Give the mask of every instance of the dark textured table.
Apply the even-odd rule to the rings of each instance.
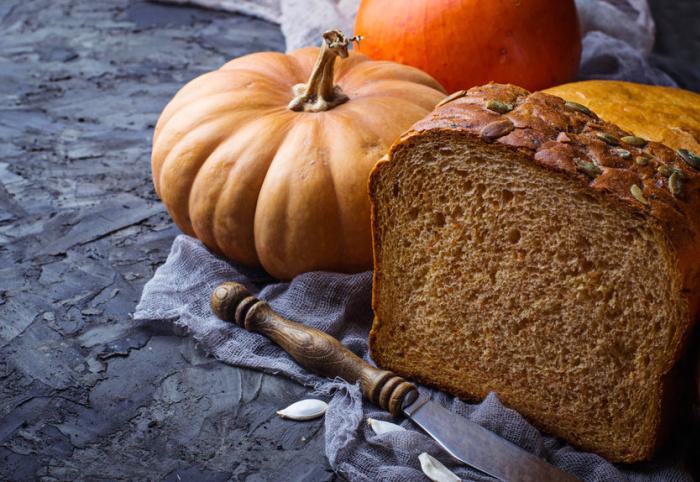
[[[149,174],[150,138],[159,113],[179,87],[194,76],[219,66],[227,59],[253,51],[283,49],[284,41],[277,27],[255,19],[190,8],[171,7],[132,0],[3,0],[0,4],[0,332],[0,480],[248,480],[328,480],[334,478],[323,453],[323,420],[302,423],[280,420],[274,411],[305,396],[306,389],[284,379],[224,365],[201,354],[190,339],[131,325],[129,319],[144,284],[164,260],[177,231],[154,194]]]
[[[129,319],[144,284],[163,261],[177,232],[152,191],[149,166],[150,138],[160,110],[183,83],[233,57],[256,50],[282,50],[284,41],[277,27],[256,19],[184,7],[171,7],[135,0],[2,0],[0,12],[0,480],[330,480],[334,477],[324,456],[322,420],[300,423],[278,419],[274,411],[308,394],[308,390],[284,379],[224,365],[200,353],[189,338],[174,336],[155,327],[136,327]],[[698,89],[697,48],[700,44],[689,19],[700,18],[697,0],[656,3],[664,37],[654,58],[687,87]],[[682,17],[685,30],[672,23]],[[673,17],[673,5],[684,14]]]

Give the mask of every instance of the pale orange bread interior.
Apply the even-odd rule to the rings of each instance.
[[[661,439],[669,411],[676,411],[672,379],[698,313],[699,223],[688,214],[699,207],[700,175],[672,150],[654,143],[636,147],[620,142],[616,146],[600,139],[604,133],[618,140],[628,134],[584,111],[567,108],[561,99],[508,86],[491,85],[472,90],[435,111],[395,144],[387,158],[378,164],[371,178],[375,267],[373,302],[376,319],[370,336],[371,354],[379,366],[475,401],[492,391],[540,427],[584,449],[595,451],[611,460],[630,462],[650,458]],[[683,191],[674,196],[657,170],[663,163],[683,173]],[[486,107],[495,100],[507,106],[498,113]],[[629,190],[634,183],[641,185],[641,202]],[[646,153],[654,159],[643,166],[634,161]],[[485,127],[498,123],[513,125],[497,132]]]

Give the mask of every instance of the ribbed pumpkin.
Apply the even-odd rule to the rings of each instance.
[[[491,82],[512,83],[533,91],[573,80],[578,68],[581,50],[580,32],[575,0],[362,0],[356,19],[355,33],[364,37],[359,50],[371,58],[394,61],[417,67],[432,75],[450,92]]]
[[[389,62],[370,61],[363,55],[348,51],[349,40],[339,31],[325,32],[322,47],[302,49],[286,54],[269,52],[257,53],[235,59],[217,70],[198,77],[183,87],[165,108],[157,124],[153,140],[152,171],[156,191],[181,231],[200,239],[208,248],[237,262],[251,266],[261,266],[276,278],[289,279],[300,273],[313,270],[355,272],[371,268],[371,245],[367,183],[369,171],[390,145],[408,127],[428,113],[445,94],[439,83],[418,69]],[[344,59],[334,68],[336,56]]]

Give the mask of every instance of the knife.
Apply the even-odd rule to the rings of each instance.
[[[438,405],[419,393],[414,385],[391,372],[373,367],[346,348],[336,339],[324,332],[286,319],[274,312],[267,303],[252,296],[242,283],[227,282],[216,288],[211,297],[211,308],[215,315],[225,321],[234,323],[247,330],[263,334],[282,348],[302,366],[322,376],[331,378],[340,377],[351,383],[359,382],[364,396],[373,403],[395,416],[404,415],[412,420],[443,447],[454,458],[482,472],[505,482],[538,482],[542,481],[565,482],[579,481],[575,477],[559,469],[490,431]]]

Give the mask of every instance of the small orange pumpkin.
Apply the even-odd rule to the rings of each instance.
[[[349,40],[340,31],[326,31],[322,47],[302,49],[286,54],[269,52],[252,54],[230,61],[218,70],[200,76],[183,87],[165,108],[157,124],[153,140],[152,171],[156,191],[181,231],[198,238],[210,249],[242,264],[262,267],[276,278],[287,279],[311,269],[356,272],[371,268],[371,243],[367,181],[370,169],[402,132],[430,112],[445,92],[433,78],[417,69],[389,62],[372,61],[360,54],[348,51]],[[334,68],[336,56],[345,59]]]
[[[577,72],[581,51],[580,30],[574,0],[362,0],[356,19],[355,33],[364,37],[359,50],[374,59],[390,60],[417,67],[432,75],[450,92],[491,82],[516,84],[532,91],[571,81]]]

